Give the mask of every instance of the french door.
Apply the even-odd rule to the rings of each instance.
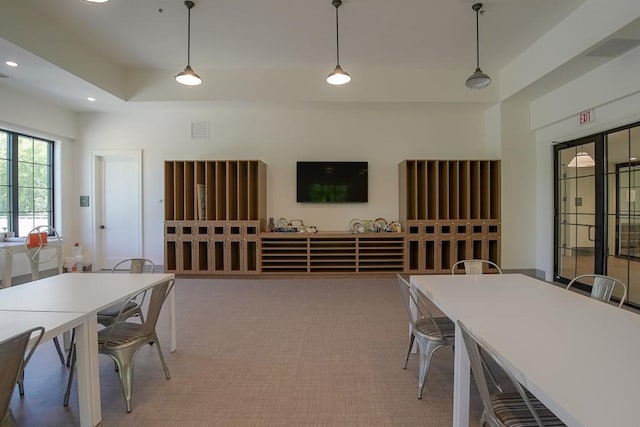
[[[565,283],[579,275],[590,273],[604,274],[615,277],[629,286],[628,300],[630,304],[640,306],[640,206],[636,209],[636,203],[640,203],[640,124],[629,126],[554,145],[555,171],[555,216],[554,233],[555,251],[554,276],[556,280]],[[591,283],[585,282],[584,286],[587,290]]]

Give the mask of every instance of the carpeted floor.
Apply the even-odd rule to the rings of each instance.
[[[117,375],[109,358],[101,355],[100,367],[103,419],[101,426],[447,426],[452,424],[453,357],[451,347],[436,352],[422,400],[417,400],[417,357],[413,356],[406,371],[401,369],[408,340],[407,321],[396,279],[388,278],[336,279],[178,279],[176,288],[178,324],[178,351],[168,352],[168,332],[166,311],[162,315],[158,330],[172,378],[165,380],[154,346],[145,346],[138,355],[135,366],[132,414],[126,413]],[[68,369],[60,365],[51,342],[41,344],[26,372],[26,395],[21,399],[16,390],[12,402],[14,415],[21,426],[70,426],[79,424],[76,387],[68,409],[61,406]],[[472,425],[477,424],[481,408],[473,387],[472,396]]]

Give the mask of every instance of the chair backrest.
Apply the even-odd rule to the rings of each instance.
[[[483,274],[483,270],[485,265],[491,269],[495,269],[499,275],[503,273],[499,266],[495,263],[491,261],[487,260],[475,259],[469,260],[461,260],[454,263],[451,269],[451,274],[455,274],[457,267],[463,264],[464,268],[465,274],[470,275],[478,275]]]
[[[16,382],[20,376],[24,367],[28,362],[37,346],[42,338],[44,331],[44,327],[36,327],[13,336],[0,342],[0,420],[2,420],[9,408],[10,402]],[[32,335],[34,335],[34,343],[25,359],[25,352]]]
[[[119,262],[112,268],[111,272],[113,273],[119,270],[119,268],[125,264],[129,264],[129,273],[137,274],[140,273],[153,273],[155,268],[154,264],[151,260],[143,258],[129,258]]]
[[[574,277],[567,286],[566,289],[570,289],[574,283],[578,282],[582,279],[592,279],[591,298],[608,303],[610,300],[617,285],[622,289],[622,293],[618,307],[621,307],[625,302],[627,295],[627,285],[621,281],[615,278],[609,276],[596,274],[585,274]]]
[[[416,322],[420,319],[430,319],[440,338],[445,339],[437,323],[431,313],[426,302],[418,290],[413,287],[406,279],[399,274],[397,274],[398,282],[403,295],[403,300],[409,321],[414,329],[416,326]]]
[[[491,397],[491,393],[487,379],[491,374],[488,370],[486,358],[490,358],[493,366],[500,368],[513,384],[514,387],[520,395],[529,411],[534,418],[538,426],[544,426],[543,422],[535,409],[521,384],[517,381],[513,375],[498,355],[493,352],[474,336],[462,322],[458,322],[469,357],[472,371],[484,409],[484,417],[488,418],[490,425],[504,425],[498,421],[492,401]]]
[[[147,293],[151,293],[144,318],[142,334],[146,336],[154,332],[163,304],[175,283],[174,278],[163,282],[159,283],[138,293],[130,298],[122,307],[111,328],[105,338],[105,344],[108,344],[113,333],[118,330],[118,325],[122,323],[126,323],[128,316],[126,312],[126,308],[129,302],[134,302],[140,297],[144,298]]]
[[[45,264],[57,258],[58,267],[61,268],[63,264],[64,260],[58,257],[58,250],[49,251],[48,256],[42,256],[42,250],[48,247],[54,246],[58,246],[62,244],[62,240],[55,229],[48,225],[41,225],[35,227],[26,234],[24,243],[26,256],[30,259],[33,268],[39,264]]]
[[[150,333],[154,331],[163,305],[168,295],[171,291],[175,283],[174,279],[169,280],[154,286],[151,290],[151,294],[148,305],[148,309],[145,317],[144,328],[145,333]]]

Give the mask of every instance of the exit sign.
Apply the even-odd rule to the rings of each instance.
[[[593,109],[590,109],[579,113],[579,124],[582,125],[592,122],[595,118],[594,111]]]

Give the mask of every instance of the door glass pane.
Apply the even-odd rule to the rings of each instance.
[[[563,150],[559,152],[559,187],[557,204],[558,210],[558,241],[560,246],[557,250],[558,255],[559,275],[567,279],[571,279],[577,275],[594,272],[595,234],[595,172],[594,161],[595,143],[588,143]]]
[[[607,180],[608,198],[606,206],[607,211],[606,215],[608,235],[606,253],[606,274],[615,277],[628,285],[629,289],[628,301],[640,305],[640,204],[640,147],[640,131],[638,127],[607,134]]]

